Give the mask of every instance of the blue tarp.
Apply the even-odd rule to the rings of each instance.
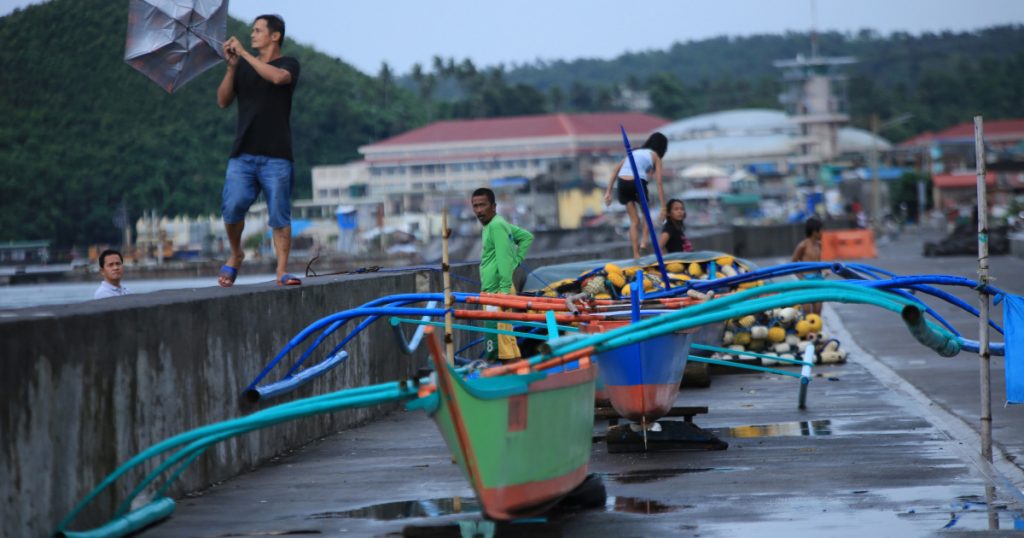
[[[511,186],[523,186],[529,184],[529,179],[525,177],[520,176],[518,177],[507,177],[494,179],[490,181],[490,186],[497,188]]]
[[[747,171],[756,175],[778,175],[780,172],[775,162],[763,162],[759,163],[755,163],[747,165]]]
[[[1007,295],[1004,300],[1005,358],[1005,371],[1007,402],[1013,404],[1024,404],[1024,297]]]
[[[886,181],[891,181],[900,179],[906,171],[904,168],[898,167],[883,167],[878,168],[878,175],[881,180]],[[873,179],[874,176],[873,169],[869,168],[860,168],[856,170],[857,175],[863,180],[868,180]]]
[[[297,236],[312,225],[312,221],[303,219],[292,219],[291,224],[291,233],[292,237]],[[272,230],[268,229],[266,233],[267,237],[272,237]]]

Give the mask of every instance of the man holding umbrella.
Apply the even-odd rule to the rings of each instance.
[[[238,118],[235,139],[227,168],[223,192],[222,211],[232,255],[220,271],[219,284],[225,288],[233,285],[244,257],[241,242],[245,215],[261,190],[265,195],[277,261],[276,275],[278,285],[302,284],[297,277],[286,272],[291,243],[291,213],[290,194],[294,182],[290,116],[292,96],[299,78],[300,66],[298,60],[280,55],[285,32],[284,22],[278,15],[260,15],[252,24],[251,45],[259,54],[255,56],[247,51],[236,37],[231,37],[222,45],[228,68],[217,90],[218,105],[223,109],[238,99]]]

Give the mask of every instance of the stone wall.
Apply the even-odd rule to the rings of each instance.
[[[242,391],[295,334],[320,317],[357,306],[386,295],[442,290],[440,271],[390,271],[309,278],[299,287],[282,288],[271,284],[158,292],[70,305],[32,308],[4,313],[0,319],[0,479],[0,536],[46,536],[88,491],[122,463],[153,444],[196,427],[243,416],[257,408],[241,399]],[[249,433],[213,446],[185,472],[171,491],[172,496],[203,488],[244,471],[280,453],[401,408],[398,403],[307,418]],[[412,355],[402,354],[387,322],[375,323],[345,347],[351,352],[348,361],[291,394],[260,404],[258,408],[335,390],[408,378],[427,363],[425,349]],[[89,528],[104,520],[142,475],[131,472],[76,520],[73,529]],[[596,245],[529,257],[533,267],[606,255],[624,256],[629,247],[621,243]],[[453,291],[479,291],[477,264],[460,263],[452,267]],[[268,379],[279,379],[302,351],[300,347],[272,371]],[[347,332],[341,329],[322,346],[331,349]],[[467,344],[474,336],[460,335],[457,345]]]
[[[386,295],[442,290],[440,271],[388,271],[310,278],[300,287],[281,288],[272,284],[168,291],[70,305],[29,308],[0,314],[0,526],[2,536],[45,536],[91,488],[122,463],[153,444],[196,427],[243,416],[256,409],[239,398],[242,391],[295,334],[320,317],[357,306]],[[249,433],[214,446],[184,473],[170,493],[174,496],[199,489],[238,474],[282,452],[399,409],[399,403],[311,417]],[[408,378],[427,363],[425,349],[410,356],[401,352],[387,323],[376,323],[349,344],[347,362],[292,393],[264,404],[259,408],[340,389]],[[741,256],[788,255],[797,239],[790,238],[794,229],[733,229],[693,230],[690,235],[697,249],[732,251]],[[525,265],[530,268],[596,258],[628,258],[631,252],[627,242],[608,242],[606,237],[577,236],[571,240],[554,236],[537,238],[550,248],[533,250]],[[141,473],[130,473],[76,520],[72,528],[88,528],[106,519]],[[453,291],[478,292],[478,269],[476,263],[458,263],[452,267]],[[267,378],[279,379],[300,353],[291,353]],[[322,346],[330,350],[347,333],[342,329]],[[461,347],[476,337],[462,333],[455,344]],[[525,276],[520,268],[519,285]]]

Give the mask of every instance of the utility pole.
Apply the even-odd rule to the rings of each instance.
[[[979,343],[981,410],[981,455],[988,463],[993,461],[991,432],[992,431],[989,334],[988,330],[989,312],[989,300],[985,288],[989,283],[988,207],[983,132],[983,116],[974,116],[977,188],[979,303]]]
[[[931,151],[929,147],[925,152],[924,157],[924,171],[918,177],[917,183],[918,213],[918,224],[919,228],[923,227],[925,220],[926,203],[927,199],[926,186],[924,177],[926,173],[930,178],[932,167]]]
[[[877,113],[873,113],[871,117],[872,143],[871,161],[872,175],[872,227],[877,238],[882,234],[880,208],[880,195],[879,160],[879,153],[877,140],[879,135],[880,127],[879,119]]]

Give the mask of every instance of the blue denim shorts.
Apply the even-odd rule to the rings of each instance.
[[[269,226],[275,229],[289,226],[291,222],[291,209],[290,196],[294,182],[293,163],[286,159],[243,154],[237,157],[229,159],[226,174],[222,197],[222,214],[225,223],[232,224],[244,221],[245,215],[262,190],[267,202],[269,217]]]

